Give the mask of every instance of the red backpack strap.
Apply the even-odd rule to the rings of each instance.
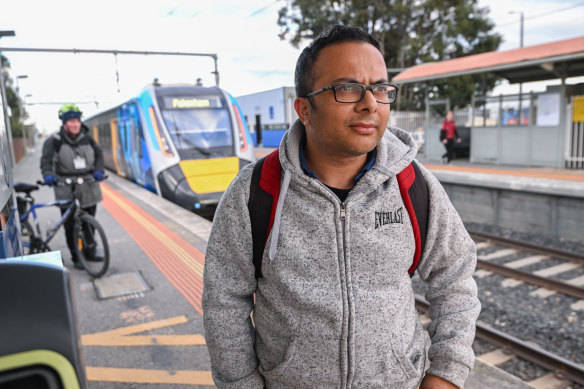
[[[268,229],[265,239],[266,242],[272,228],[275,216],[280,191],[281,179],[281,166],[279,158],[279,151],[277,148],[267,156],[263,166],[259,182],[260,188],[271,195],[273,199],[272,203]]]
[[[413,261],[408,273],[412,276],[422,256],[426,240],[429,206],[429,195],[427,185],[422,173],[416,163],[413,162],[397,175],[397,180],[402,198],[411,221],[416,246]]]
[[[250,186],[250,194],[248,205],[252,235],[253,251],[253,260],[256,278],[262,277],[261,266],[266,242],[273,225],[280,189],[281,167],[279,159],[279,151],[277,148],[267,156],[259,160],[256,164],[253,170]]]

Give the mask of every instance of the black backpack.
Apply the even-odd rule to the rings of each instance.
[[[281,167],[279,159],[279,150],[277,149],[257,162],[253,170],[250,187],[250,195],[248,203],[251,224],[253,247],[253,260],[256,278],[262,277],[261,267],[263,254],[268,237],[273,225],[280,190],[281,178]],[[412,224],[416,247],[412,265],[408,271],[409,275],[412,276],[423,254],[427,233],[429,202],[429,195],[426,182],[417,164],[413,162],[397,175],[400,192]]]

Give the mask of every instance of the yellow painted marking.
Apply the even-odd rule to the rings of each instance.
[[[115,382],[133,383],[154,384],[196,385],[199,386],[214,386],[211,372],[207,371],[164,370],[154,370],[138,369],[120,368],[86,367],[87,380],[92,381]]]
[[[225,191],[238,172],[239,168],[239,161],[237,157],[229,157],[227,158],[211,159],[197,160],[181,161],[180,166],[187,180],[192,191],[196,193],[208,193],[221,192]]]
[[[189,320],[183,315],[166,319],[129,326],[91,334],[82,335],[81,342],[83,346],[150,346],[154,345],[171,346],[202,346],[206,345],[204,337],[197,334],[193,335],[189,334],[185,335],[159,335],[129,336],[134,334],[184,323]]]
[[[83,346],[118,346],[122,347],[127,346],[206,346],[205,338],[201,335],[160,335],[138,336],[126,336],[98,337],[97,334],[92,334],[92,336],[82,339]]]
[[[127,207],[118,194],[106,187],[102,185],[102,191],[114,201],[120,205],[128,214],[150,232],[163,244],[179,258],[190,268],[201,277],[203,277],[203,265],[194,258],[175,242],[162,232],[145,218],[133,209],[131,207]]]

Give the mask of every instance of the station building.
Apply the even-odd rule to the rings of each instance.
[[[294,87],[284,87],[274,89],[251,94],[237,97],[238,101],[250,130],[255,146],[262,145],[265,147],[278,147],[283,134],[298,117],[294,109],[294,100],[296,96]]]
[[[413,83],[424,86],[430,86],[434,80],[473,74],[495,74],[514,84],[538,81],[561,80],[561,85],[549,86],[544,92],[494,96],[484,95],[474,96],[466,108],[455,111],[455,123],[460,127],[468,129],[470,162],[499,165],[554,167],[559,168],[584,169],[584,84],[568,85],[568,78],[584,76],[584,36],[555,42],[499,52],[488,52],[439,62],[427,63],[412,67],[395,76],[392,81],[400,85]],[[444,100],[434,101],[427,98],[424,131],[426,160],[439,160],[445,149],[438,139],[443,117],[436,118],[432,113],[432,107],[444,104],[448,110],[451,102]]]

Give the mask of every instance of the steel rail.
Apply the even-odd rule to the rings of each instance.
[[[477,260],[477,267],[485,270],[494,272],[498,274],[520,280],[535,285],[549,289],[580,299],[584,299],[584,289],[565,283],[518,270],[507,267],[506,266],[492,263],[482,260]]]
[[[501,237],[487,233],[468,230],[468,232],[471,236],[490,240],[505,245],[519,247],[526,250],[541,252],[568,260],[573,260],[584,263],[584,256],[582,255],[567,251],[551,248],[522,241],[515,240]]]
[[[551,371],[559,377],[567,379],[584,386],[584,366],[549,352],[498,330],[485,323],[478,321],[476,324],[476,336],[479,338],[494,344],[526,360]],[[423,297],[416,295],[415,302],[417,309],[426,313],[429,309],[429,303]]]

